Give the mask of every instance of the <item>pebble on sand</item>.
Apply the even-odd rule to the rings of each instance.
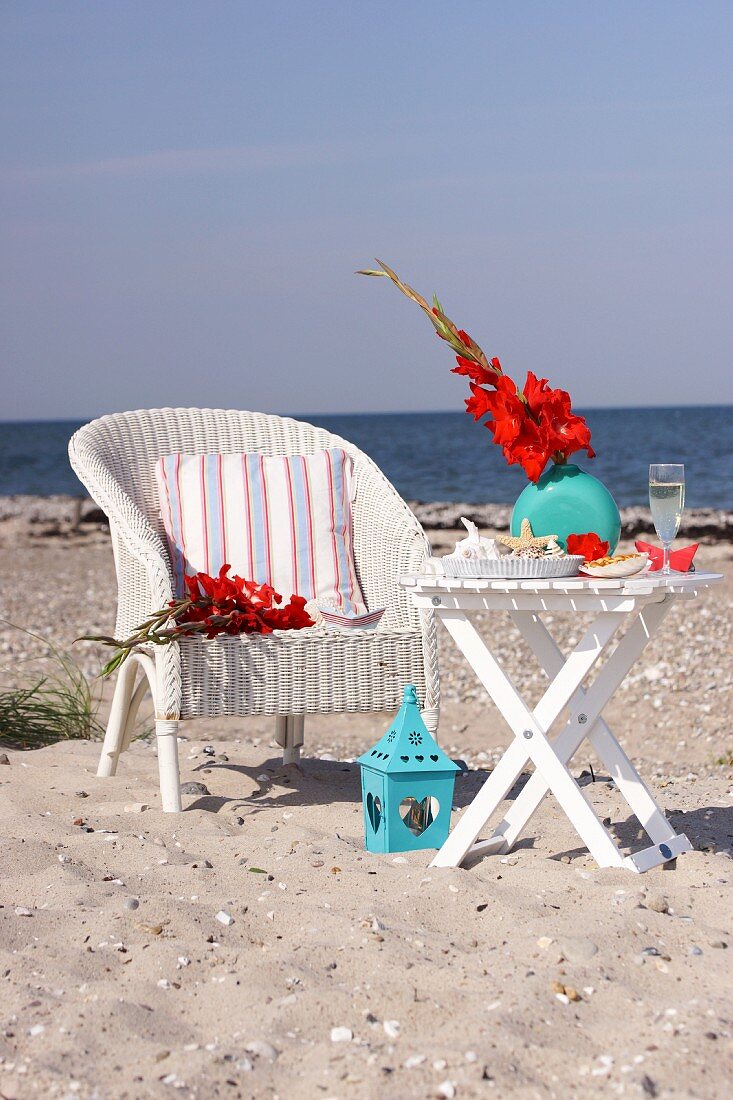
[[[659,894],[651,894],[647,896],[645,903],[646,908],[661,914],[666,914],[669,910],[667,899],[663,896]]]
[[[554,981],[551,987],[557,998],[562,1003],[567,1004],[571,1002],[577,1002],[583,999],[574,987],[568,986],[558,981]]]
[[[585,937],[566,937],[559,941],[558,946],[560,952],[567,961],[571,963],[582,963],[587,962],[598,953],[598,946],[591,940]]]
[[[200,782],[194,781],[191,781],[182,783],[180,788],[181,794],[188,795],[210,795],[210,791],[206,785]]]
[[[332,1027],[330,1034],[331,1042],[336,1043],[353,1041],[353,1032],[348,1027],[342,1026],[338,1026],[333,1028]]]
[[[223,910],[217,912],[215,919],[225,926],[231,926],[234,922],[234,918],[230,914]]]
[[[279,1051],[271,1044],[263,1040],[253,1040],[245,1045],[245,1050],[249,1053],[267,1060],[273,1062],[279,1057]]]

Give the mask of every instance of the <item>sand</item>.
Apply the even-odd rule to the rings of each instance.
[[[324,1098],[641,1096],[715,1098],[730,1095],[731,1045],[733,770],[731,723],[731,582],[694,603],[676,608],[606,713],[609,722],[695,851],[644,876],[597,868],[553,800],[547,799],[514,852],[461,869],[427,870],[432,852],[377,857],[364,851],[356,755],[383,733],[390,715],[318,717],[308,721],[303,768],[283,768],[266,719],[187,722],[180,747],[182,780],[203,783],[209,793],[186,795],[183,815],[161,814],[154,743],[137,740],[110,781],[95,778],[99,745],[75,740],[28,752],[6,751],[10,764],[0,766],[0,989],[0,1097],[134,1098],[151,1096]],[[102,527],[38,536],[0,526],[0,569],[4,615],[66,645],[83,630],[109,630],[115,594],[109,538]],[[456,818],[508,742],[508,731],[444,635],[441,743],[470,768],[456,783]],[[579,753],[572,769],[624,845],[642,845],[637,824],[588,751]],[[541,684],[511,630],[505,629],[500,649],[510,671],[531,697]],[[4,626],[0,646],[11,670],[32,643]],[[718,542],[701,548],[701,565],[730,571],[731,545]],[[76,655],[90,673],[99,666],[99,651],[83,645]],[[558,619],[553,624],[566,644],[578,626]],[[436,547],[452,537],[441,530]]]

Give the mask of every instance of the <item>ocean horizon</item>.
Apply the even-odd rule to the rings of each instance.
[[[512,503],[527,482],[520,467],[508,467],[486,428],[460,411],[439,412],[397,412],[294,415],[344,437],[370,455],[406,500]],[[620,506],[647,505],[648,465],[653,462],[682,462],[686,468],[686,507],[733,509],[733,406],[660,406],[652,407],[578,409],[588,420],[598,457],[590,461],[584,453],[575,456],[579,465],[606,483]],[[84,494],[84,490],[69,465],[66,448],[70,436],[85,420],[0,421],[0,495]]]

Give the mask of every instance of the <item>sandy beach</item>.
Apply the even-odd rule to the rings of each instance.
[[[516,850],[465,869],[427,870],[431,852],[379,857],[364,851],[356,756],[382,734],[391,715],[320,716],[308,719],[302,768],[283,768],[268,719],[190,722],[182,728],[181,780],[204,785],[177,816],[161,814],[154,742],[136,740],[112,780],[95,778],[99,744],[72,740],[33,751],[10,751],[0,769],[0,974],[0,1098],[50,1097],[110,1100],[165,1096],[339,1098],[629,1096],[722,1099],[730,1090],[733,833],[732,613],[730,514],[720,513],[721,530],[701,532],[697,566],[726,573],[725,581],[694,603],[676,607],[610,706],[606,718],[694,851],[644,876],[598,869],[553,801],[546,800]],[[82,632],[110,631],[116,601],[109,533],[87,504],[14,498],[0,501],[0,583],[3,617],[66,647]],[[508,743],[509,732],[445,634],[441,637],[441,744],[469,768],[456,782],[456,819]],[[639,827],[589,751],[581,750],[572,769],[623,845],[639,846]],[[509,623],[497,620],[481,624],[500,633],[499,655],[523,691],[539,693],[542,681]],[[417,509],[439,554],[453,543],[455,515],[434,504]],[[5,684],[34,643],[3,623],[0,636]],[[90,677],[100,667],[102,650],[86,643],[73,650]],[[558,636],[569,645],[578,625],[556,619]]]

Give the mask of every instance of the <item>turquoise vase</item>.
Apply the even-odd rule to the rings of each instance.
[[[536,484],[529,483],[515,503],[511,520],[511,534],[518,537],[523,518],[528,518],[535,535],[555,534],[564,549],[568,535],[595,532],[601,540],[609,542],[609,553],[614,553],[620,537],[621,527],[620,514],[614,498],[601,481],[572,464],[559,465],[553,463]]]

